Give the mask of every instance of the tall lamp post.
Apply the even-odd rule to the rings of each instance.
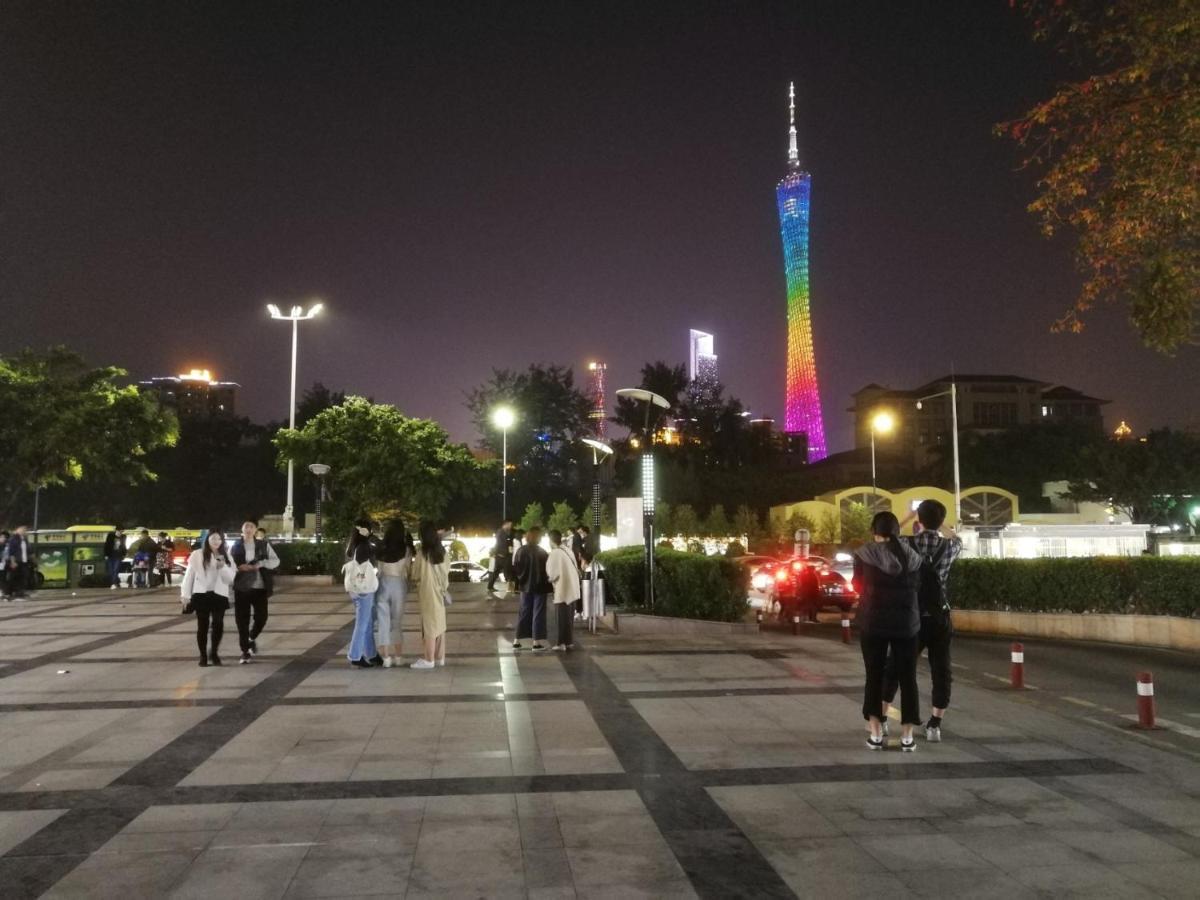
[[[599,473],[600,458],[609,456],[614,452],[612,447],[598,440],[590,438],[582,438],[583,443],[592,449],[593,461],[592,508],[592,534],[588,549],[590,554],[594,556],[599,549],[601,522],[601,489]]]
[[[297,361],[298,339],[298,323],[315,317],[323,308],[323,303],[317,302],[306,310],[298,305],[292,306],[289,314],[284,315],[276,304],[266,304],[272,319],[290,321],[292,325],[290,384],[289,429],[294,431],[295,425]],[[289,537],[294,537],[294,461],[288,459],[287,498],[284,514],[284,529]]]
[[[892,414],[886,411],[879,411],[872,418],[870,423],[871,439],[871,468],[872,490],[872,508],[876,506],[877,488],[876,457],[876,434],[888,434],[893,430],[895,422]]]
[[[492,423],[502,431],[502,521],[507,519],[507,432],[515,422],[516,416],[514,410],[507,406],[502,406],[495,409],[492,414]]]
[[[951,404],[952,442],[955,516],[955,529],[961,528],[961,490],[957,401],[956,383],[952,380],[949,390],[936,393],[920,398],[916,401],[916,408],[921,411],[924,401],[943,396],[949,396]]]
[[[654,405],[667,410],[671,405],[664,397],[646,389],[635,388],[617,390],[617,396],[645,403],[644,430],[643,428],[644,446],[641,463],[642,481],[642,497],[644,552],[644,600],[648,608],[654,607],[654,569],[653,530],[655,507],[654,463],[652,448],[653,441],[650,432],[650,414]]]
[[[315,540],[317,544],[321,543],[323,538],[322,527],[322,504],[325,494],[324,478],[332,470],[328,464],[314,463],[308,466],[309,471],[318,478],[318,486],[315,507]]]

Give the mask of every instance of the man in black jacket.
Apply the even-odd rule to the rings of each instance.
[[[127,550],[126,543],[126,538],[123,527],[119,525],[105,537],[104,554],[110,589],[116,589],[119,585],[119,576],[120,566],[126,555]]]
[[[487,589],[489,593],[494,593],[495,583],[498,576],[503,575],[511,590],[513,578],[512,563],[512,538],[513,524],[510,519],[505,519],[495,533],[492,554],[492,563],[487,582]]]
[[[249,519],[242,526],[242,537],[232,545],[231,554],[237,569],[233,586],[235,621],[238,631],[241,654],[240,664],[248,664],[257,653],[257,639],[265,626],[268,616],[268,599],[273,591],[273,570],[279,566],[279,558],[267,540],[257,538],[258,523]]]
[[[534,651],[544,650],[547,629],[546,616],[546,596],[552,589],[546,571],[548,553],[540,545],[541,528],[534,526],[525,533],[525,544],[519,547],[513,557],[512,566],[518,587],[521,593],[516,637],[512,645],[514,649],[522,649],[522,639],[532,638]]]

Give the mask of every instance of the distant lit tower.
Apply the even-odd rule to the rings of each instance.
[[[589,372],[589,379],[588,396],[592,403],[592,409],[588,416],[592,421],[594,434],[602,438],[607,436],[607,411],[605,381],[606,364],[602,362],[590,362],[588,366]]]
[[[810,308],[809,254],[809,223],[811,176],[800,168],[795,121],[794,88],[793,82],[789,87],[789,126],[788,173],[777,187],[777,201],[780,219],[787,288],[787,364],[784,432],[806,434],[809,462],[816,462],[827,455],[815,361]]]
[[[691,328],[689,332],[689,377],[691,381],[714,385],[718,382],[717,357],[714,351],[715,347],[714,335]]]

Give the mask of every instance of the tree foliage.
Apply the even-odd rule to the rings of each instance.
[[[537,527],[542,527],[545,521],[545,513],[543,505],[539,502],[530,502],[525,508],[521,518],[517,524],[520,529],[527,531],[532,528]]]
[[[546,522],[547,530],[558,530],[565,535],[578,527],[580,520],[579,516],[569,502],[556,502],[553,507],[552,511]]]
[[[1067,496],[1076,501],[1105,503],[1126,514],[1136,523],[1165,524],[1187,519],[1193,499],[1200,496],[1200,439],[1188,434],[1165,429],[1149,433],[1144,441],[1110,440],[1083,450],[1082,468],[1089,474],[1071,482]]]
[[[332,466],[328,480],[332,497],[327,507],[331,530],[344,529],[360,514],[380,520],[394,516],[439,517],[455,493],[483,493],[493,481],[494,466],[477,462],[465,445],[450,444],[446,432],[432,421],[406,417],[391,405],[375,404],[362,397],[349,397],[341,404],[319,413],[301,429],[280,431],[275,439],[281,467],[291,457],[301,472],[311,463],[320,462]]]
[[[742,504],[736,509],[733,521],[733,530],[736,536],[744,536],[751,540],[758,535],[761,529],[760,519],[757,513],[746,504]]]
[[[733,528],[722,504],[714,504],[705,520],[703,529],[706,536],[720,538],[728,537],[732,534]]]
[[[91,368],[83,358],[62,346],[40,352],[25,350],[0,359],[0,405],[6,422],[0,434],[0,514],[10,519],[27,494],[40,485],[59,486],[86,478],[107,478],[130,486],[156,477],[147,464],[147,455],[157,448],[175,443],[179,427],[173,414],[160,408],[154,397],[141,394],[135,386],[123,387],[117,383],[127,373],[116,367]]]
[[[689,504],[682,504],[675,507],[672,516],[672,523],[675,533],[685,538],[696,537],[701,531],[701,522],[693,507]]]
[[[1048,236],[1068,227],[1078,233],[1077,262],[1086,279],[1073,307],[1057,324],[1059,328],[1081,331],[1084,314],[1099,301],[1122,300],[1128,305],[1131,320],[1146,345],[1166,353],[1197,338],[1196,306],[1200,295],[1200,69],[1200,4],[1187,0],[1015,0],[1033,22],[1035,38],[1053,43],[1095,73],[1061,87],[1018,119],[997,126],[997,131],[1013,137],[1025,154],[1025,165],[1040,170],[1039,194],[1030,206]]]
[[[660,407],[652,405],[649,411],[650,434],[656,432],[674,413],[689,382],[685,367],[681,365],[673,366],[661,360],[642,366],[640,387],[660,395],[670,404],[672,410],[664,410]],[[646,435],[645,427],[647,410],[645,403],[618,396],[616,403],[616,410],[612,421],[628,430],[630,434],[644,440]]]
[[[303,428],[307,422],[326,409],[340,405],[346,400],[346,394],[342,391],[332,391],[321,382],[317,381],[303,393],[297,404],[296,413],[296,428]]]

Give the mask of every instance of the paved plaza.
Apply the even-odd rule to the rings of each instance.
[[[1127,731],[1050,710],[988,678],[960,670],[942,745],[920,744],[916,754],[870,753],[863,746],[859,649],[822,637],[776,633],[702,637],[583,635],[571,654],[514,652],[510,645],[516,602],[486,600],[477,585],[456,586],[444,670],[351,670],[344,658],[353,612],[344,592],[308,581],[276,594],[256,662],[238,666],[232,616],[227,616],[223,668],[197,667],[192,618],[181,616],[173,593],[46,592],[32,602],[0,606],[0,896],[69,898],[488,897],[826,897],[893,896],[1014,897],[1194,897],[1200,890],[1200,765],[1196,756]],[[405,646],[417,647],[415,604],[410,604]]]

